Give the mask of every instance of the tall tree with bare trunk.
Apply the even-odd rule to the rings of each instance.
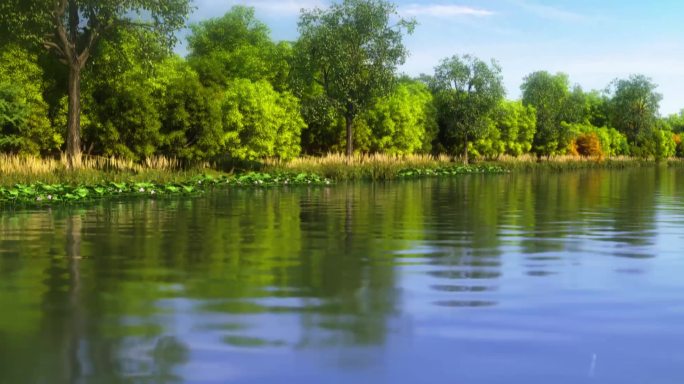
[[[80,128],[81,98],[81,82],[82,74],[95,46],[101,38],[106,38],[109,31],[118,28],[146,28],[153,32],[158,39],[171,50],[176,41],[175,32],[184,25],[192,7],[191,0],[3,0],[0,10],[0,24],[23,40],[31,40],[41,44],[51,52],[61,62],[66,65],[68,73],[68,111],[66,148],[70,167],[74,167],[80,160],[81,151]]]

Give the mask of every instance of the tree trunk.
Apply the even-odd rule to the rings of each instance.
[[[346,123],[347,142],[346,151],[346,156],[350,159],[353,153],[353,117],[352,117],[348,115],[345,117]]]
[[[468,165],[469,161],[468,156],[468,137],[466,133],[464,141],[464,146],[463,159],[464,165]]]
[[[76,166],[80,165],[81,157],[80,128],[80,120],[81,106],[80,102],[81,90],[81,72],[80,65],[77,63],[69,66],[68,93],[68,113],[67,136],[67,150],[68,166],[72,169]]]

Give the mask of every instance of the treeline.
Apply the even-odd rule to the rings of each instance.
[[[80,104],[81,150],[88,154],[140,159],[162,154],[190,161],[226,159],[256,160],[268,157],[290,159],[303,153],[317,155],[332,152],[437,153],[493,159],[505,154],[515,156],[531,153],[541,157],[555,155],[609,156],[624,155],[661,158],[684,155],[680,134],[684,129],[684,113],[664,118],[658,116],[660,97],[650,79],[640,75],[613,81],[605,90],[585,92],[579,85],[572,85],[567,75],[539,71],[524,77],[521,100],[506,100],[500,66],[468,55],[445,58],[432,74],[413,78],[396,74],[408,54],[401,39],[415,27],[413,20],[396,19],[396,6],[380,0],[346,0],[327,9],[303,10],[299,23],[300,39],[294,42],[274,42],[266,25],[255,18],[253,8],[237,6],[223,16],[191,25],[186,59],[171,53],[155,33],[143,28],[108,28],[92,51],[81,75]],[[0,152],[51,156],[65,150],[70,108],[66,91],[70,82],[63,65],[32,39],[4,38],[0,55]]]

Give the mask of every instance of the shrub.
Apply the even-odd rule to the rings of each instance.
[[[577,149],[577,153],[581,156],[586,157],[603,157],[603,153],[601,143],[598,135],[594,132],[580,134],[575,141]]]

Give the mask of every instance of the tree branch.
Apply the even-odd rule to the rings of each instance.
[[[121,20],[116,20],[112,22],[103,28],[103,30],[108,30],[112,28],[121,26],[128,27],[137,27],[151,30],[154,29],[154,25],[151,23],[134,22],[134,21],[123,19],[119,19]]]
[[[99,39],[100,35],[99,29],[99,24],[92,27],[88,30],[89,32],[88,41],[79,56],[79,62],[82,68],[87,61],[93,48]]]
[[[43,42],[43,46],[48,50],[53,49],[55,50],[60,58],[66,58],[66,56],[64,52],[60,46],[54,42],[49,40],[47,36]]]
[[[60,53],[68,63],[73,59],[73,53],[63,21],[67,5],[67,0],[60,0],[55,2],[55,9],[52,15],[55,28],[55,33],[59,43],[61,43],[61,47],[58,46]],[[57,46],[57,44],[49,41],[52,45]]]

